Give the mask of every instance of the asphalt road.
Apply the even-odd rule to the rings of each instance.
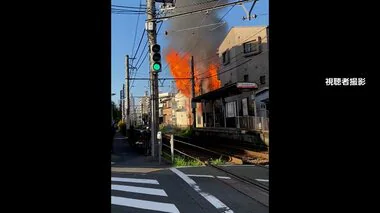
[[[267,203],[268,195],[253,187],[245,184],[211,167],[172,168],[167,164],[160,165],[151,158],[139,154],[130,148],[123,138],[117,134],[115,142],[115,152],[112,156],[111,169],[112,169],[111,192],[112,213],[130,212],[137,213],[165,212],[198,213],[208,212],[213,213],[225,212],[226,213],[265,213],[269,212]]]

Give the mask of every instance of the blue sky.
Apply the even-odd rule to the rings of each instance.
[[[135,46],[134,48],[136,52],[138,43],[144,28],[146,16],[145,14],[139,16],[137,32],[136,30],[135,32],[138,15],[111,14],[111,74],[112,72],[111,81],[112,92],[117,94],[111,98],[117,103],[118,103],[120,91],[124,82],[125,74],[125,56],[128,54],[131,58],[135,33],[137,33]],[[242,7],[236,6],[232,9],[224,19],[228,24],[228,29],[234,26],[244,26],[267,25],[269,24],[268,7],[268,0],[259,0],[252,12],[259,15],[256,19],[243,21],[242,18],[245,14]],[[141,96],[148,87],[148,81],[137,81],[136,79],[130,92],[135,96]],[[131,6],[138,7],[140,2],[146,5],[145,0],[112,0],[112,4],[115,5]],[[137,72],[136,77],[149,77],[148,66],[148,57]],[[160,44],[162,49],[164,49],[168,43],[168,42],[164,36],[159,34],[156,41]],[[163,92],[170,91],[170,81],[164,81],[164,87],[158,88]],[[147,38],[146,34],[145,34],[139,51],[136,58],[139,57]],[[169,71],[159,73],[159,77],[171,77]],[[231,8],[227,7],[228,8],[221,9],[220,13],[223,15]],[[161,32],[164,32],[168,24],[164,22],[162,26]],[[251,3],[247,3],[245,7],[249,10]],[[166,65],[166,61],[162,61],[164,68]],[[144,57],[147,50],[146,48],[143,57]]]

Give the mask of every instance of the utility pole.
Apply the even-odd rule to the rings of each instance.
[[[124,84],[122,90],[120,90],[120,96],[119,107],[122,114],[120,114],[122,115],[121,120],[123,117],[123,113],[122,113],[123,107],[123,96]]]
[[[125,63],[126,65],[126,97],[125,97],[127,102],[126,113],[126,124],[128,130],[130,127],[130,96],[129,91],[130,93],[130,89],[129,80],[130,82],[129,75],[129,55],[126,55]]]
[[[195,85],[194,68],[194,58],[192,55],[191,60],[191,74],[192,90],[192,98],[195,98]],[[195,101],[194,103],[191,99],[192,112],[193,116],[193,123],[192,125],[194,129],[196,126],[196,106]]]
[[[147,12],[147,20],[149,20],[147,23],[147,31],[148,39],[150,46],[149,50],[150,54],[149,68],[151,81],[151,113],[151,121],[152,119],[151,126],[151,152],[153,157],[157,156],[155,152],[155,146],[158,145],[156,136],[158,128],[158,119],[159,115],[158,108],[158,101],[159,97],[158,92],[158,72],[154,72],[152,67],[153,63],[151,47],[156,43],[156,21],[155,4],[155,0],[146,0]],[[150,28],[151,25],[151,30]]]
[[[121,99],[121,108],[122,116],[121,120],[124,121],[125,121],[126,117],[125,110],[125,84],[123,84]]]
[[[144,120],[144,114],[143,111],[144,113],[143,109],[144,110],[143,106],[143,102],[146,100],[144,98],[140,99],[141,101],[141,122],[144,126],[145,125]]]

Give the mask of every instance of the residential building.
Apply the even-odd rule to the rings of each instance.
[[[166,104],[165,107],[166,105],[166,110],[165,112],[169,111],[168,110],[168,109],[167,105],[168,106],[167,102],[171,100],[172,94],[170,93],[160,93],[159,96],[159,124],[164,123],[164,104]]]
[[[197,114],[197,127],[215,127],[257,129],[263,129],[268,130],[269,88],[269,63],[268,26],[254,27],[232,27],[218,48],[217,53],[220,58],[220,66],[218,72],[218,77],[221,82],[222,87],[194,98],[193,101],[202,106],[201,115]]]
[[[150,98],[147,91],[145,91],[145,95],[139,99],[138,106],[137,105],[138,110],[139,118],[141,124],[143,125],[147,125],[149,121],[150,109]]]
[[[172,111],[173,117],[173,125],[180,127],[187,127],[191,125],[191,117],[190,102],[190,98],[187,97],[183,94],[179,92],[174,97],[174,102],[173,100],[172,105],[173,113]]]
[[[161,112],[162,118],[162,123],[164,123],[166,125],[173,125],[173,107],[172,109],[173,101],[173,97],[171,94],[167,96],[160,99],[160,103],[162,107],[162,114]]]

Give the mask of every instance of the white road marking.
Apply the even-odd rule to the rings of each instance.
[[[144,187],[128,186],[112,184],[111,187],[112,190],[122,191],[127,192],[131,192],[136,193],[153,195],[164,196],[168,196],[165,191],[161,189],[149,188]]]
[[[210,175],[201,175],[191,174],[187,174],[187,176],[194,177],[205,177],[214,178],[214,176]]]
[[[207,167],[204,165],[200,165],[202,166],[178,166],[175,168],[194,168],[203,167]]]
[[[267,179],[254,179],[261,182],[269,182],[269,180]]]
[[[185,174],[177,169],[175,168],[171,168],[171,171],[178,175],[181,178],[188,184],[197,192],[213,205],[215,207],[219,210],[223,210],[223,213],[234,213],[231,209],[218,199],[212,195],[201,191],[201,190],[194,180],[193,180]]]
[[[158,185],[159,184],[157,180],[151,179],[143,179],[129,178],[125,178],[111,177],[111,181],[119,182],[123,182],[138,183],[150,184],[154,184]]]
[[[111,196],[111,203],[112,205],[116,205],[130,207],[143,209],[172,213],[180,213],[180,212],[176,207],[174,204],[158,202],[149,201],[136,199],[126,198],[121,197]]]
[[[211,175],[204,175],[190,174],[185,174],[189,177],[202,177],[215,178],[215,176]],[[216,176],[216,178],[223,179],[231,179],[230,177],[222,176]]]
[[[217,176],[217,178],[222,179],[232,179],[230,177],[222,176]]]

